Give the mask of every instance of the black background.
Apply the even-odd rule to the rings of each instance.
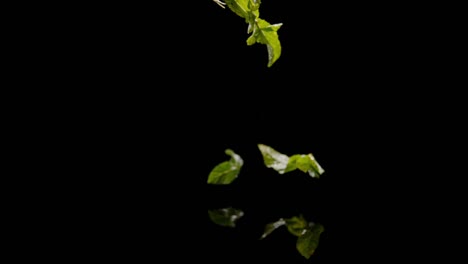
[[[58,41],[47,44],[55,54],[49,74],[54,75],[53,85],[68,86],[59,103],[65,111],[60,114],[63,148],[74,152],[73,158],[67,160],[64,171],[71,171],[79,177],[63,191],[74,198],[64,206],[69,212],[61,223],[66,227],[61,239],[74,241],[73,245],[64,249],[68,259],[121,260],[139,262],[201,261],[210,263],[248,261],[300,263],[308,262],[295,251],[295,239],[284,230],[279,230],[263,241],[258,240],[266,223],[282,218],[303,214],[308,220],[320,223],[325,227],[318,249],[309,262],[336,263],[340,261],[373,262],[418,258],[427,253],[427,246],[421,240],[436,221],[424,221],[422,215],[438,201],[441,189],[425,188],[437,180],[437,174],[427,173],[427,156],[439,143],[427,144],[426,131],[434,132],[443,125],[432,126],[438,112],[433,106],[434,95],[419,85],[420,80],[430,79],[433,85],[440,80],[427,70],[433,58],[425,56],[427,49],[421,38],[427,29],[411,17],[411,7],[378,5],[263,1],[259,16],[271,23],[284,23],[278,32],[283,48],[282,56],[271,68],[267,68],[267,51],[265,45],[246,46],[247,25],[243,19],[209,1],[193,1],[160,5],[117,3],[99,6],[78,6],[62,13],[71,23],[56,26],[52,33],[60,32]],[[312,153],[326,171],[319,180],[298,172],[280,175],[264,167],[257,143],[266,144],[287,155]],[[229,157],[223,153],[228,147],[244,158],[245,164],[238,179],[231,186],[208,186],[206,182],[210,169]],[[246,213],[235,229],[218,227],[209,220],[207,210],[231,206],[241,209]],[[434,220],[443,213],[436,210],[429,215]]]

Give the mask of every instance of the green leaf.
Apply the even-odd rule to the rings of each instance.
[[[291,157],[287,167],[286,171],[290,171],[296,168],[304,172],[307,172],[310,176],[315,178],[319,178],[320,175],[324,173],[324,169],[319,165],[315,158],[312,154],[309,154],[305,155],[295,155]]]
[[[231,11],[232,11],[239,16],[243,18],[247,19],[249,15],[249,11],[251,11],[249,7],[249,0],[226,0],[224,1]]]
[[[268,168],[271,168],[277,171],[281,174],[283,174],[288,165],[289,157],[264,144],[258,144],[258,147],[263,157],[264,163]]]
[[[270,223],[265,226],[264,232],[260,238],[261,239],[263,239],[273,232],[273,231],[282,226],[286,224],[286,221],[282,218],[278,220],[278,221]]]
[[[230,149],[226,149],[224,152],[232,158],[228,161],[223,162],[214,167],[210,173],[208,177],[207,184],[215,184],[222,185],[229,184],[237,178],[243,165],[243,159],[233,151]]]
[[[319,244],[320,235],[324,230],[323,226],[319,224],[310,223],[310,227],[306,229],[304,229],[302,234],[298,237],[296,244],[296,247],[300,254],[307,259],[309,259],[314,253]]]
[[[208,213],[210,218],[212,222],[218,225],[226,227],[232,227],[232,228],[236,226],[236,223],[244,214],[242,210],[231,208],[233,207],[230,207],[226,208],[213,210],[209,210]]]
[[[300,236],[301,236],[305,228],[306,229],[308,227],[308,223],[301,214],[299,217],[293,217],[285,220],[288,231],[292,234],[299,237]]]
[[[309,174],[312,178],[319,178],[320,175],[324,173],[324,170],[317,162],[312,154],[297,154],[290,157],[281,153],[270,147],[262,144],[257,144],[261,152],[266,166],[274,169],[281,174],[292,171],[298,169]]]
[[[271,25],[266,21],[262,19],[258,18],[256,21],[256,26],[254,27],[252,35],[247,39],[247,44],[252,45],[258,42],[267,46],[268,54],[268,67],[271,67],[276,60],[280,57],[281,53],[281,46],[277,32],[282,25],[282,23]]]
[[[245,19],[245,22],[248,24],[247,33],[251,35],[247,39],[246,43],[250,46],[256,43],[264,44],[267,46],[268,56],[268,67],[270,67],[278,60],[281,55],[281,44],[277,32],[283,24],[279,23],[272,25],[259,17],[259,9],[261,1],[259,0],[225,0],[226,4],[232,12]]]

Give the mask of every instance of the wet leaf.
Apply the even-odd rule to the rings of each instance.
[[[237,178],[243,165],[243,159],[233,151],[230,149],[228,149],[224,152],[232,158],[228,161],[223,162],[214,167],[210,173],[208,177],[207,184],[213,184],[224,185],[229,184]]]
[[[271,168],[277,171],[281,174],[283,174],[288,165],[289,157],[277,151],[273,148],[269,146],[262,144],[258,144],[258,147],[263,157],[264,163],[268,168]]]
[[[297,154],[290,157],[287,167],[284,172],[288,172],[293,170],[298,169],[304,172],[307,172],[310,176],[315,178],[319,178],[320,175],[324,173],[323,169],[318,163],[315,159],[315,157],[311,154],[303,155],[305,154]]]
[[[275,170],[282,174],[298,169],[309,174],[312,178],[319,178],[320,175],[324,173],[324,169],[319,165],[314,156],[310,153],[306,155],[304,154],[297,154],[290,157],[286,155],[281,153],[269,146],[262,144],[258,144],[258,148],[259,148],[261,152],[263,157],[264,163],[267,167]]]

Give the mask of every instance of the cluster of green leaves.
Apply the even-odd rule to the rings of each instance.
[[[324,230],[322,225],[311,222],[307,222],[302,215],[297,217],[287,218],[282,218],[275,222],[267,224],[263,233],[260,239],[264,239],[266,237],[279,227],[286,226],[289,232],[297,237],[296,248],[302,256],[309,259],[316,249],[318,245],[320,235]],[[257,144],[262,155],[266,167],[271,168],[282,174],[298,169],[308,174],[314,178],[318,178],[324,171],[312,154],[297,154],[290,157],[277,151],[271,147],[263,144]],[[208,176],[208,184],[221,185],[226,185],[232,183],[238,176],[244,163],[243,159],[231,149],[226,149],[225,153],[231,157],[228,161],[221,162],[212,169]],[[221,226],[234,228],[237,221],[245,214],[242,210],[230,207],[207,211],[212,222]]]
[[[247,45],[252,45],[256,43],[264,44],[267,46],[268,56],[268,67],[270,67],[277,61],[281,54],[281,44],[277,32],[282,25],[282,23],[273,24],[273,25],[260,18],[259,9],[261,2],[260,0],[224,0],[224,2],[217,0],[212,0],[222,7],[226,4],[232,12],[245,19],[245,22],[248,24],[247,33],[252,35],[250,35],[247,40]]]

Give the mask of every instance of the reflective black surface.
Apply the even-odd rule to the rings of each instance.
[[[417,158],[420,146],[425,146],[420,138],[421,129],[415,123],[422,122],[415,112],[409,111],[418,98],[410,93],[411,87],[403,85],[404,69],[411,69],[411,61],[406,66],[398,61],[408,52],[383,19],[356,8],[319,4],[307,7],[296,4],[264,1],[262,16],[273,23],[285,23],[278,32],[283,46],[282,56],[271,68],[267,68],[267,54],[264,45],[246,46],[246,25],[243,20],[207,0],[208,3],[191,4],[182,10],[174,7],[161,9],[135,6],[116,9],[120,12],[98,12],[99,19],[87,22],[75,52],[68,52],[65,59],[74,62],[73,70],[65,70],[63,75],[74,95],[64,102],[74,110],[65,116],[74,134],[67,148],[76,149],[75,168],[80,178],[73,187],[77,193],[67,237],[76,243],[67,249],[69,258],[109,260],[123,260],[131,262],[197,262],[212,263],[235,262],[332,263],[355,262],[376,263],[416,252],[421,222],[413,218],[416,209],[427,208],[423,200],[413,201],[424,177],[418,171],[423,162]],[[324,226],[319,245],[310,260],[304,259],[295,249],[296,238],[282,229],[263,240],[259,240],[267,223],[299,215]],[[257,143],[269,145],[287,155],[312,153],[326,172],[318,180],[298,171],[282,175],[265,167]],[[225,160],[227,147],[243,157],[245,163],[239,176],[230,186],[210,186],[205,183],[212,167]],[[207,211],[227,207],[239,208],[245,213],[233,229],[212,224]],[[172,18],[162,17],[161,12]]]

